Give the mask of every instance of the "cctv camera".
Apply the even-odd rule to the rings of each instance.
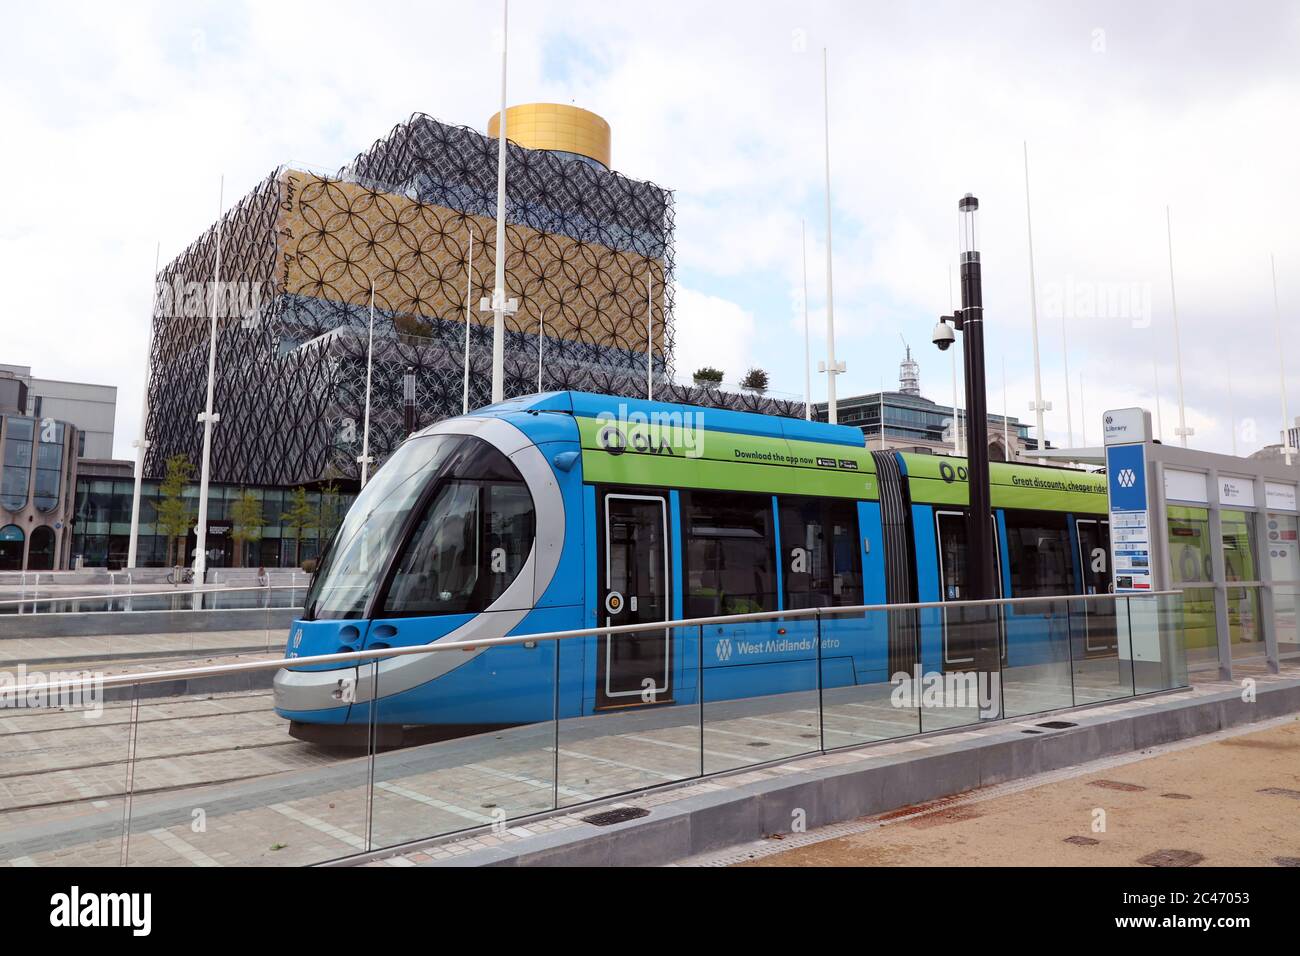
[[[946,351],[952,346],[955,340],[955,335],[953,329],[946,323],[941,321],[935,327],[932,334],[932,342],[942,351]]]

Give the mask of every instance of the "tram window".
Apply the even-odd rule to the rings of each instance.
[[[1012,597],[1050,596],[1075,593],[1074,566],[1066,517],[1062,514],[1006,511],[1005,516]]]
[[[687,580],[686,611],[688,618],[767,611],[776,609],[773,530],[771,499],[765,496],[737,494],[691,493],[686,504],[685,571]]]
[[[477,482],[449,482],[439,490],[423,515],[401,558],[384,604],[385,615],[438,615],[482,611],[505,591],[519,573],[532,547],[534,515],[530,496],[522,484],[488,484]]]
[[[960,600],[964,598],[967,579],[967,547],[966,518],[964,514],[941,513],[937,517],[942,594],[942,600]]]
[[[786,607],[791,609],[834,606],[853,606],[862,604],[862,580],[857,531],[856,504],[847,500],[782,498],[780,502],[781,541]]]

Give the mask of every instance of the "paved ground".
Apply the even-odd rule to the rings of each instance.
[[[208,694],[200,684],[181,696],[141,701],[133,721],[131,704],[110,703],[98,719],[59,710],[0,711],[0,860],[16,866],[63,864],[146,865],[306,864],[481,826],[649,787],[816,752],[824,739],[827,749],[876,742],[876,747],[810,757],[800,763],[869,760],[932,744],[915,732],[955,726],[974,739],[987,732],[969,707],[915,713],[890,706],[888,685],[824,691],[821,714],[816,689],[777,697],[705,705],[703,730],[695,707],[661,708],[563,721],[558,728],[550,722],[382,753],[372,759],[291,739],[265,691],[231,692],[215,685]],[[1004,688],[1009,713],[1035,713],[1065,705],[1072,679],[1081,700],[1106,701],[1127,690],[1116,669],[1094,661],[1071,672],[1058,668],[1014,673]],[[511,838],[508,831],[471,835],[422,856],[453,855]],[[791,771],[788,764],[691,784],[704,790]],[[573,825],[576,814],[518,827],[521,834]],[[638,802],[673,799],[680,789],[638,797]],[[417,856],[395,856],[392,866],[423,861]],[[1109,706],[1145,706],[1143,701],[1125,700]]]
[[[694,707],[663,708],[563,721],[559,728],[547,723],[382,753],[373,760],[296,741],[273,711],[268,692],[194,694],[140,702],[133,745],[130,704],[111,703],[100,718],[49,710],[12,711],[0,718],[0,857],[18,866],[63,863],[117,865],[126,842],[131,864],[311,863],[590,801],[597,798],[818,751],[823,734],[829,748],[885,740],[976,722],[975,708],[951,708],[918,714],[890,706],[888,685],[826,691],[820,718],[816,689],[777,697],[705,705],[703,730]],[[1039,711],[1059,706],[1070,675],[1045,670],[1007,684],[1008,704]],[[1097,670],[1080,670],[1075,677],[1087,700],[1112,697],[1120,686]]]
[[[1300,718],[1293,716],[1264,731],[1219,734],[1210,742],[1168,747],[1130,762],[1104,761],[1105,766],[1077,768],[1068,778],[1045,783],[1030,780],[988,795],[980,791],[802,835],[799,848],[773,853],[784,841],[772,841],[694,862],[725,862],[752,857],[741,866],[1004,866],[1131,866],[1135,865],[1300,866]]]

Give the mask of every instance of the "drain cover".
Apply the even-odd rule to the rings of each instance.
[[[1059,721],[1050,721],[1037,724],[1036,726],[1049,729],[1057,730],[1070,728],[1078,726],[1075,722]]]
[[[1065,838],[1064,842],[1075,845],[1082,846],[1091,846],[1099,844],[1100,841],[1094,838],[1076,835]]]
[[[1284,867],[1300,867],[1300,857],[1276,857],[1273,861],[1276,865]]]
[[[1028,729],[1024,729],[1020,732],[1023,734],[1037,735],[1042,734],[1042,730]]]
[[[609,826],[635,819],[641,818],[649,815],[649,811],[639,807],[622,807],[580,818],[585,822],[600,827]]]
[[[1283,788],[1268,788],[1257,791],[1262,794],[1281,796],[1296,799],[1300,799],[1300,791]]]
[[[1096,780],[1090,782],[1089,785],[1105,789],[1127,792],[1139,792],[1144,791],[1148,788],[1139,785],[1110,780]]]
[[[1137,863],[1154,867],[1189,867],[1197,864],[1204,860],[1203,855],[1192,851],[1172,849],[1173,850],[1160,850],[1138,859]]]
[[[750,741],[752,742],[747,742],[746,746],[757,748],[764,748],[769,746],[768,742],[758,741]]]
[[[1171,792],[1159,795],[1163,798],[1178,800],[1191,800],[1192,796],[1184,793]]]

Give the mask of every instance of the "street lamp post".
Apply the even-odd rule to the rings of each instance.
[[[987,433],[987,408],[983,329],[982,280],[976,216],[980,204],[975,196],[968,194],[959,201],[961,234],[960,255],[962,308],[952,316],[943,316],[935,330],[934,341],[942,350],[951,346],[954,337],[948,323],[963,333],[963,357],[968,433],[967,443],[969,507],[967,522],[968,561],[967,566],[966,597],[972,600],[989,600],[997,598],[990,491]],[[996,642],[987,642],[990,656],[996,652]]]

